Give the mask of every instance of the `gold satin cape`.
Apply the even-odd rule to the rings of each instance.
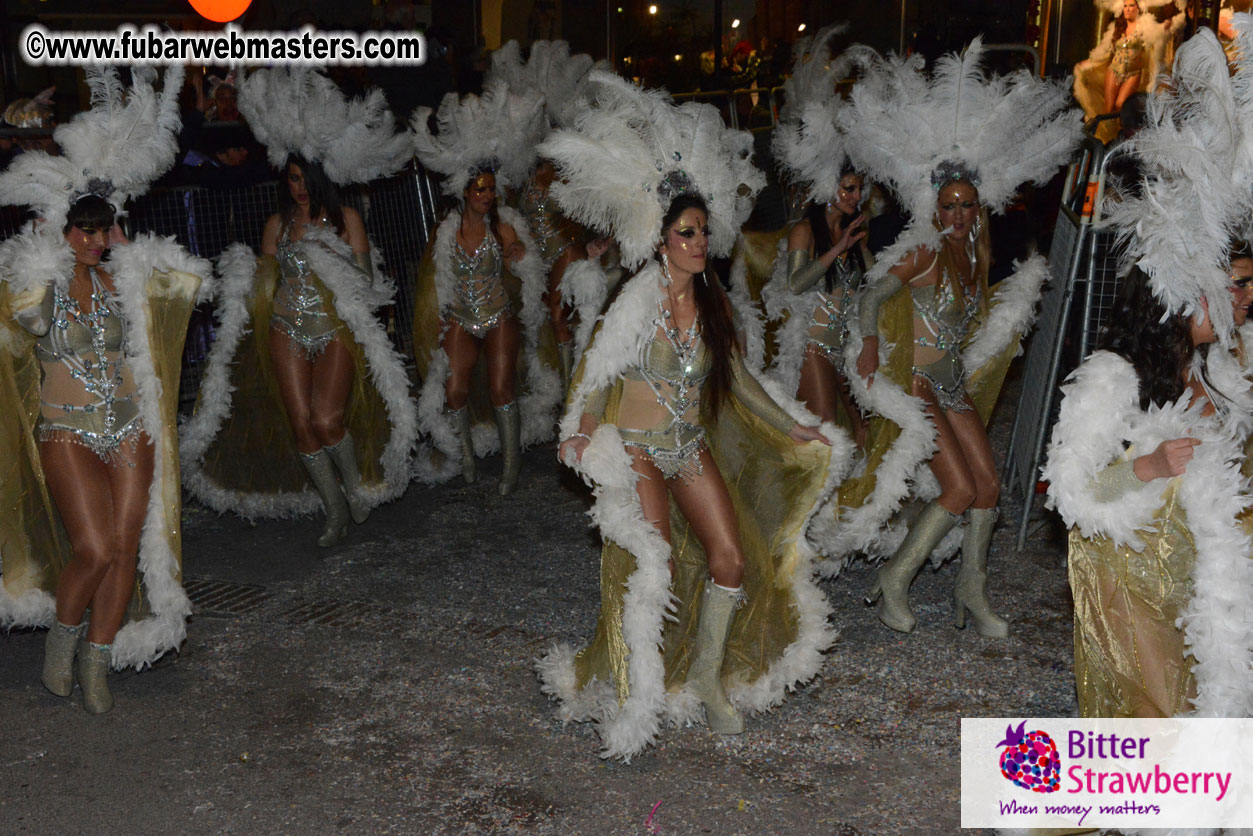
[[[251,326],[240,339],[230,369],[231,408],[200,463],[206,478],[229,492],[277,495],[313,491],[313,485],[298,456],[295,438],[273,371],[270,352],[271,318],[279,276],[275,256],[267,255],[258,259],[258,268],[250,301]],[[310,279],[322,296],[329,319],[339,331],[337,337],[353,356],[354,376],[345,413],[345,426],[352,437],[363,488],[384,483],[381,457],[391,432],[385,403],[372,381],[363,351],[335,310],[334,294],[313,274]]]
[[[35,338],[15,323],[8,284],[0,281],[0,402],[7,406],[0,410],[0,578],[6,594],[15,598],[38,591],[54,596],[60,573],[72,557],[71,546],[50,493],[39,456],[35,432],[40,412],[41,366],[34,352]],[[183,349],[190,315],[194,307],[201,279],[186,272],[154,272],[147,281],[145,295],[149,318],[148,344],[161,387],[159,428],[145,428],[162,453],[156,459],[158,466],[164,461],[164,493],[161,504],[163,520],[145,520],[145,526],[159,525],[177,564],[174,577],[181,582],[181,497],[177,433],[177,408]],[[123,623],[139,621],[147,617],[150,610],[141,570]],[[13,626],[40,626],[50,623],[51,611],[28,622]]]

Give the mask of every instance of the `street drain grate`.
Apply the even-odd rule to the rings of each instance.
[[[283,612],[279,618],[288,623],[326,626],[348,629],[367,629],[392,635],[401,635],[406,628],[402,614],[389,608],[371,602],[351,601],[322,600],[302,603]]]
[[[250,584],[243,584],[189,577],[184,579],[184,587],[195,611],[204,614],[210,613],[232,615],[243,615],[253,612],[272,598],[274,593],[262,586]]]

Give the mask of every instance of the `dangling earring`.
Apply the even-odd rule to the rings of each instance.
[[[670,286],[672,278],[669,270],[668,261],[668,257],[666,253],[662,251],[661,256],[661,269],[664,286]]]

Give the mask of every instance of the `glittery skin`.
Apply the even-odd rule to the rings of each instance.
[[[93,268],[91,272],[92,288],[90,308],[84,312],[70,294],[54,286],[51,325],[47,333],[36,341],[36,355],[44,369],[44,385],[41,391],[41,419],[38,436],[41,441],[60,440],[82,444],[108,462],[118,456],[121,446],[129,440],[133,441],[144,429],[134,397],[136,388],[124,354],[126,327],[115,293],[106,289]]]
[[[287,224],[278,239],[276,254],[280,275],[271,322],[272,327],[288,335],[295,351],[301,349],[311,360],[323,352],[336,335],[337,330],[326,310],[327,303],[314,283],[310,279],[313,274],[305,259],[295,247],[290,237],[291,224]]]
[[[1129,79],[1139,76],[1146,67],[1147,50],[1142,37],[1138,31],[1119,41],[1113,45],[1113,54],[1111,60],[1111,69],[1116,79],[1120,84]]]

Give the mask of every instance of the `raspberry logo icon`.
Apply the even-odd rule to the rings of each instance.
[[[1002,775],[1013,783],[1032,792],[1049,793],[1058,791],[1060,783],[1060,758],[1056,744],[1046,732],[1037,730],[1024,733],[1025,725],[1024,721],[1015,730],[1012,725],[1007,726],[1005,739],[996,745],[1002,748],[999,763]]]

